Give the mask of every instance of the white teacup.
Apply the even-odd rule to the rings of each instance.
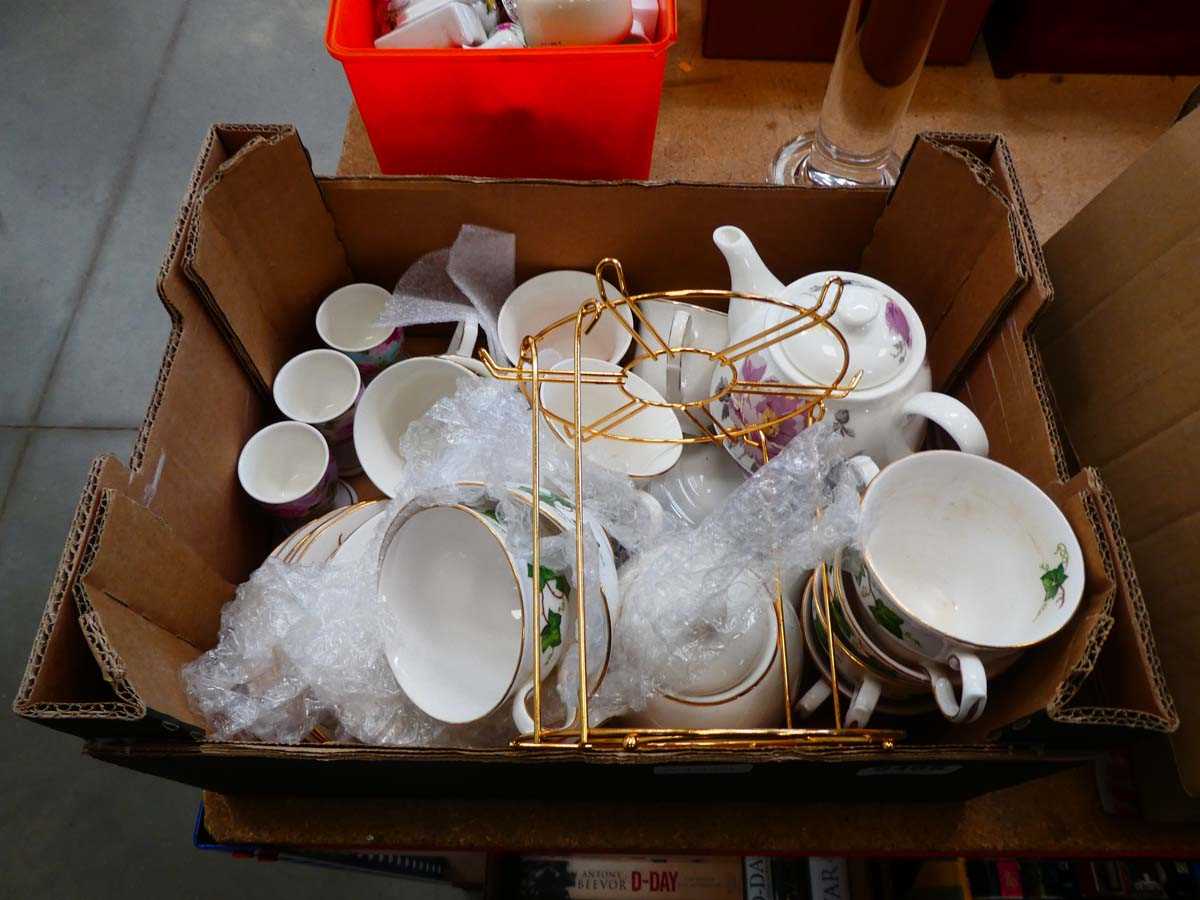
[[[346,354],[330,349],[316,349],[302,353],[288,361],[276,375],[273,386],[273,396],[279,410],[289,419],[313,425],[324,435],[334,456],[340,475],[349,476],[361,473],[362,469],[353,449],[353,425],[356,405],[362,390],[360,369]]]
[[[1068,623],[1080,604],[1084,583],[1082,552],[1068,521],[1050,498],[1021,474],[983,457],[952,451],[927,451],[903,458],[880,471],[861,456],[852,462],[870,480],[863,495],[860,530],[861,556],[846,558],[864,615],[858,618],[890,653],[923,666],[934,680],[951,678],[946,666],[959,672],[962,694],[956,705],[938,697],[943,713],[953,722],[974,721],[986,704],[988,676],[1013,663],[1013,655],[1054,635]]]
[[[594,423],[607,434],[593,437],[584,442],[584,454],[599,465],[632,477],[648,477],[658,475],[670,469],[680,458],[682,433],[678,420],[670,408],[662,405],[662,397],[649,385],[634,373],[626,373],[623,386],[613,383],[581,383],[580,423],[585,428]],[[541,391],[543,408],[569,422],[574,420],[574,383],[565,381],[545,383]],[[581,361],[582,371],[616,374],[622,372],[621,366],[602,360],[583,357]],[[631,395],[648,402],[635,415],[625,417],[631,410]],[[574,371],[574,360],[568,357],[553,367],[553,371]],[[561,422],[553,422],[555,434],[569,442],[569,431]],[[638,438],[648,442],[621,439]]]
[[[237,475],[243,490],[273,515],[290,520],[302,520],[323,514],[334,507],[337,482],[337,471],[326,440],[312,425],[293,421],[284,421],[267,426],[254,434],[244,446],[238,458]]]
[[[771,592],[765,584],[748,573],[731,584],[731,591],[744,591],[756,596],[761,608],[751,630],[730,640],[718,652],[686,672],[677,666],[669,675],[675,680],[688,685],[685,691],[660,693],[650,697],[645,708],[628,717],[632,725],[666,728],[754,728],[779,726],[785,721],[782,656],[778,646],[778,627]],[[800,624],[792,604],[784,602],[783,616],[787,647],[787,667],[793,700],[798,692],[804,657]]]
[[[544,273],[521,283],[505,301],[499,313],[497,326],[502,349],[509,362],[515,365],[519,359],[523,338],[534,335],[566,316],[573,316],[584,302],[598,297],[595,275],[570,269]],[[633,317],[627,305],[616,307],[629,328],[624,327],[611,312],[606,310],[592,328],[583,335],[581,341],[582,355],[615,363],[623,357],[632,340]],[[538,345],[539,354],[548,353],[554,363],[560,358],[573,358],[575,323],[570,321],[552,330]],[[617,288],[604,281],[607,297],[614,301],[621,296]],[[541,363],[547,369],[550,363]]]
[[[443,722],[461,724],[482,719],[514,700],[532,676],[534,652],[540,652],[543,677],[551,672],[560,659],[569,614],[569,584],[564,574],[547,570],[541,577],[542,620],[535,628],[531,562],[516,560],[505,546],[503,525],[481,512],[462,505],[421,507],[411,504],[395,519],[383,541],[379,579],[380,596],[393,616],[400,638],[384,648],[390,665],[404,693],[428,715]]]
[[[646,322],[639,322],[639,333],[649,346],[657,350],[661,345],[651,329],[671,348],[694,348],[700,350],[719,351],[729,344],[728,319],[726,313],[674,300],[645,300],[637,305]],[[702,354],[687,352],[640,360],[632,369],[669,402],[698,404],[709,397],[716,363]],[[684,433],[697,434],[710,429],[698,427],[692,416],[699,420],[702,425],[709,421],[707,413],[697,406],[691,409],[692,417],[682,410],[677,413]],[[645,356],[645,351],[639,347],[637,353]]]
[[[404,472],[403,460],[398,450],[398,441],[410,425],[417,420],[438,400],[454,394],[461,381],[478,377],[458,361],[437,357],[413,357],[394,364],[378,375],[363,392],[354,421],[354,445],[363,469],[374,484],[387,496],[396,497]]]

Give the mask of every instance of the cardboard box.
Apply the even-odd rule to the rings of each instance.
[[[1120,555],[1120,529],[1097,472],[1072,465],[1051,416],[1050,394],[1030,328],[1052,293],[1006,144],[994,135],[923,135],[916,140],[894,192],[785,189],[771,186],[313,177],[305,150],[291,127],[222,125],[207,137],[159,278],[159,292],[174,322],[160,378],[128,468],[109,456],[93,464],[14,709],[23,716],[96,739],[87,749],[96,757],[222,791],[524,796],[560,779],[585,779],[591,790],[647,796],[719,796],[825,797],[886,796],[922,799],[970,795],[1084,759],[1136,728],[1172,730],[1177,724],[1133,572]],[[1066,631],[1034,650],[997,686],[985,717],[969,729],[928,722],[892,749],[831,747],[603,754],[571,750],[461,750],[207,743],[181,688],[178,667],[215,644],[221,607],[270,549],[268,522],[237,486],[234,463],[243,441],[274,414],[268,387],[284,359],[316,343],[312,312],[329,291],[354,279],[389,285],[421,254],[449,244],[468,221],[517,233],[518,279],[549,268],[591,268],[601,255],[621,258],[634,290],[724,285],[726,266],[707,238],[715,226],[733,221],[751,233],[768,266],[786,281],[820,268],[859,269],[893,284],[914,302],[926,323],[935,381],[952,389],[978,412],[992,438],[993,456],[1043,485],[1064,509],[1084,548],[1087,582],[1080,612]]]

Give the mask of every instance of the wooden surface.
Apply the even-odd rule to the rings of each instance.
[[[590,804],[534,801],[528,804],[455,800],[341,799],[242,797],[205,793],[205,825],[218,841],[414,850],[502,850],[518,852],[675,852],[824,855],[924,855],[949,852],[961,855],[1088,857],[1115,855],[1189,859],[1200,857],[1200,827],[1153,823],[1107,816],[1100,807],[1090,767],[1081,767],[961,803],[915,804],[864,803],[855,805],[620,803],[602,799]]]
[[[977,42],[970,64],[963,67],[931,67],[923,73],[895,147],[903,153],[918,130],[997,131],[1008,138],[1039,235],[1044,240],[1073,215],[1173,122],[1184,100],[1200,79],[1189,77],[1053,75],[1025,75],[1003,81],[993,78],[982,42]],[[700,0],[679,0],[680,37],[668,60],[652,172],[652,179],[728,182],[763,182],[776,150],[794,135],[815,125],[830,68],[829,64],[707,60],[700,55]],[[378,168],[356,108],[351,107],[338,174],[377,174]]]

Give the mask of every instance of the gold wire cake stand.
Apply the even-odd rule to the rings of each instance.
[[[595,266],[596,296],[582,303],[578,309],[524,339],[516,366],[501,366],[483,349],[479,354],[493,378],[515,382],[530,402],[533,426],[531,430],[532,557],[534,621],[542,621],[541,597],[536,580],[540,571],[541,460],[539,422],[544,419],[568,438],[574,452],[574,498],[576,573],[584,571],[583,449],[586,443],[598,439],[650,444],[742,443],[766,464],[772,435],[784,421],[804,416],[805,427],[823,419],[827,399],[845,397],[857,384],[861,372],[848,377],[849,351],[844,337],[830,321],[840,302],[843,284],[836,276],[824,284],[815,307],[804,307],[764,295],[722,290],[677,290],[629,295],[621,262],[608,257]],[[533,709],[534,730],[513,740],[514,747],[634,751],[702,749],[750,749],[821,745],[890,747],[904,732],[843,727],[833,632],[826,628],[834,721],[833,728],[795,728],[781,579],[776,568],[774,605],[778,650],[782,664],[783,728],[711,729],[592,726],[589,722],[585,585],[580,577],[575,591],[579,678],[578,708],[574,725],[546,729],[542,719],[542,654],[534,654]],[[731,301],[745,301],[783,310],[774,323],[719,350],[670,344],[642,311],[639,304],[660,299],[719,309]],[[826,328],[841,349],[842,359],[837,375],[827,385],[745,379],[737,363],[812,328]],[[700,356],[728,374],[710,395],[698,400],[671,399],[651,400],[634,395],[625,382],[633,367],[646,360],[666,359],[679,363],[687,356]],[[583,369],[582,339],[605,316],[613,316],[635,344],[634,357],[615,373]],[[653,408],[668,408],[694,422],[699,435],[634,437],[614,430]],[[762,406],[768,411],[761,420],[732,423],[712,414],[713,405],[734,394],[790,398],[792,404]],[[626,396],[628,402],[588,422],[581,421],[581,393],[583,384],[616,385]],[[570,370],[540,368],[539,350],[549,335],[570,328],[574,363]],[[573,416],[568,418],[543,407],[541,387],[556,383],[573,385]],[[821,596],[829,622],[830,584],[823,565],[818,573]],[[607,295],[605,277],[610,274],[620,293],[616,298]],[[624,306],[631,315],[629,320],[620,312]]]

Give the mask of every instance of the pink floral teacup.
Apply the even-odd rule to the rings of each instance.
[[[404,329],[377,325],[377,321],[391,295],[387,290],[377,285],[366,283],[354,283],[336,290],[325,299],[317,310],[316,323],[318,335],[327,346],[345,353],[358,367],[363,379],[367,381],[402,357]]]
[[[315,426],[328,442],[339,472],[343,477],[361,473],[362,469],[354,450],[353,431],[355,412],[362,389],[360,370],[346,354],[331,349],[314,349],[296,356],[280,369],[274,380],[273,395],[277,406],[287,418]]]
[[[312,425],[291,421],[284,421],[267,426],[253,435],[243,448],[238,459],[237,474],[243,490],[271,514],[285,520],[300,521],[320,515],[334,508],[337,483],[337,471],[326,440]]]

